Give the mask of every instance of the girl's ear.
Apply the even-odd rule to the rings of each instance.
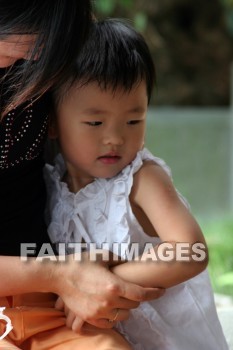
[[[56,119],[55,113],[53,112],[54,113],[50,113],[48,125],[48,137],[51,139],[57,139],[58,137],[58,133]]]

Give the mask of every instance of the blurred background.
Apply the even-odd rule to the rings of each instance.
[[[233,27],[233,0],[98,0],[94,1],[95,14],[98,19],[109,17],[127,18],[135,28],[143,34],[149,46],[154,59],[157,73],[157,85],[154,92],[148,114],[148,125],[146,145],[154,154],[164,159],[172,169],[174,183],[178,190],[187,198],[191,205],[192,211],[202,228],[209,246],[210,254],[209,268],[212,282],[215,292],[233,296],[233,92]]]

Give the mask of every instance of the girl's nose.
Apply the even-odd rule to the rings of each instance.
[[[122,131],[123,130],[108,130],[104,136],[103,141],[104,144],[121,145],[124,143],[124,137]]]

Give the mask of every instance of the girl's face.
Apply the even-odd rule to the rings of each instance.
[[[37,36],[36,34],[25,34],[19,35],[11,34],[6,36],[2,39],[0,35],[0,68],[4,68],[13,65],[17,60],[24,59],[30,59],[31,53],[32,53]],[[35,60],[39,57],[34,57]]]
[[[97,83],[91,83],[82,87],[72,87],[68,93],[63,99],[57,109],[55,125],[51,126],[51,133],[52,137],[58,137],[62,152],[67,164],[68,173],[75,178],[79,179],[83,185],[92,182],[95,177],[108,178],[115,176],[117,174],[135,158],[137,152],[143,147],[145,134],[145,128],[148,99],[145,82],[143,81],[134,87],[130,92],[126,92],[122,89],[117,89],[114,93],[111,89],[105,90],[100,89]]]

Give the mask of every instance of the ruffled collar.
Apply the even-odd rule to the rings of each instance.
[[[113,182],[116,183],[128,179],[133,168],[134,173],[142,166],[143,160],[143,155],[146,150],[144,149],[137,153],[135,159],[118,174],[114,177],[109,179],[101,178],[95,178],[94,181],[87,185],[76,193],[70,192],[68,187],[66,183],[62,180],[66,172],[66,167],[65,162],[62,155],[58,154],[55,159],[55,165],[52,171],[54,179],[62,192],[67,192],[74,197],[93,198],[101,193],[99,192],[103,189],[108,189],[108,187],[111,187]]]

